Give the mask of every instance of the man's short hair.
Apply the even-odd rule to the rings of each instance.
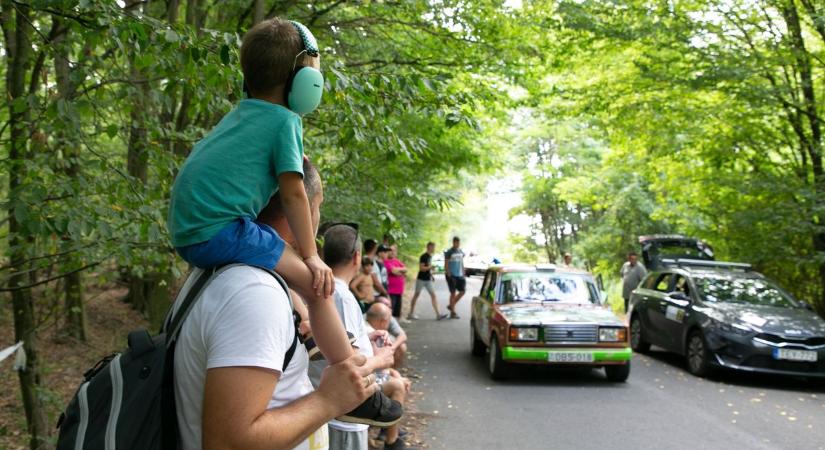
[[[364,253],[370,253],[376,248],[378,244],[376,243],[378,242],[373,239],[367,239],[364,243]]]
[[[297,30],[293,24],[286,20],[278,18],[272,18],[261,22],[250,29],[245,35],[242,42],[240,54],[240,60],[245,82],[251,94],[256,95],[270,94],[280,86],[285,86],[294,66],[296,57],[304,49],[302,40]]]
[[[331,268],[338,267],[344,265],[350,261],[355,253],[360,249],[361,245],[357,230],[350,226],[342,224],[330,226],[324,234],[323,255],[324,262]]]
[[[638,256],[638,255],[635,251],[631,251],[628,253],[628,257],[633,256]]]
[[[461,240],[460,239],[458,236],[454,236],[452,240],[454,241],[452,242],[456,242]]]
[[[375,302],[368,309],[366,314],[367,320],[385,320],[391,318],[391,309],[382,302]]]
[[[431,246],[435,246],[435,243],[431,241],[426,244],[427,247]]]
[[[310,203],[321,193],[322,185],[319,171],[306,157],[303,161],[303,182],[307,197]],[[279,193],[280,191],[271,197],[269,202],[259,214],[257,221],[268,224],[272,224],[276,220],[284,216],[285,212]]]
[[[365,267],[372,266],[373,263],[372,259],[366,256],[363,256],[361,262],[362,267]]]
[[[387,252],[391,251],[391,248],[389,246],[382,244],[381,243],[378,247],[377,252],[379,253],[383,252]]]

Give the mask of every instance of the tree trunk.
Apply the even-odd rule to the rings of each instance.
[[[825,200],[825,175],[823,168],[821,125],[819,119],[812,74],[811,57],[806,48],[795,0],[787,0],[782,7],[782,13],[788,29],[791,46],[799,75],[805,114],[809,125],[810,133],[810,139],[807,147],[810,159],[813,177],[814,202],[813,206],[814,216],[814,232],[812,237],[815,251],[819,254],[825,254],[825,224],[822,223],[825,217],[821,217]],[[820,292],[817,301],[817,309],[821,312],[825,311],[825,261],[819,263]],[[821,26],[821,22],[814,24]]]
[[[86,342],[87,338],[87,332],[85,308],[83,296],[82,272],[76,272],[67,276],[65,280],[65,313],[66,315],[65,332],[76,339]]]
[[[20,223],[16,214],[17,204],[16,194],[21,188],[24,163],[28,156],[27,145],[29,138],[28,128],[30,120],[29,109],[15,110],[14,101],[26,95],[25,88],[26,74],[31,65],[31,21],[29,7],[24,3],[16,4],[9,0],[3,0],[1,20],[7,57],[6,80],[6,96],[9,113],[10,140],[8,157],[10,163],[8,201],[8,259],[15,272],[10,276],[8,287],[13,288],[27,284],[28,278],[25,272],[26,248],[32,243],[32,239],[24,223]],[[25,369],[18,372],[22,399],[26,417],[31,449],[47,448],[46,438],[48,433],[42,401],[38,394],[40,379],[40,369],[36,344],[37,333],[33,300],[30,289],[12,291],[12,303],[16,341],[23,341],[27,362]]]
[[[263,21],[264,17],[264,0],[254,0],[253,21],[253,25]]]

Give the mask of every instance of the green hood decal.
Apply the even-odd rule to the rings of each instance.
[[[592,305],[578,305],[545,303],[544,305],[527,303],[514,303],[499,306],[499,309],[512,325],[546,325],[556,323],[590,323],[604,325],[612,325],[623,326],[624,324],[613,312],[600,306]]]

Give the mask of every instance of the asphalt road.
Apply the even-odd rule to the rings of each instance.
[[[430,415],[426,439],[431,448],[462,449],[569,449],[665,448],[670,449],[825,449],[825,383],[813,384],[801,379],[731,373],[719,374],[710,379],[698,379],[685,371],[681,358],[655,349],[648,354],[634,354],[630,379],[625,383],[613,384],[606,381],[602,370],[550,370],[542,367],[528,366],[521,368],[506,382],[494,382],[489,378],[485,359],[470,356],[469,330],[470,300],[480,290],[481,278],[468,278],[467,291],[458,308],[461,319],[436,321],[428,297],[419,299],[416,312],[420,319],[406,325],[413,366],[423,375],[414,388],[425,393],[418,403],[419,412]],[[446,304],[448,293],[442,276],[436,278],[437,294],[441,304]]]

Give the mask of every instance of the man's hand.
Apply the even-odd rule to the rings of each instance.
[[[317,254],[316,255],[312,255],[304,259],[304,262],[311,272],[313,276],[313,288],[316,292],[316,295],[320,297],[327,297],[331,296],[334,290],[334,282],[332,270],[323,262]]]
[[[359,352],[341,362],[331,365],[324,369],[317,391],[325,400],[331,409],[336,412],[335,417],[353,410],[365,400],[382,388],[375,383],[375,376],[370,368],[365,366],[366,358]]]
[[[374,348],[374,356],[372,360],[373,368],[376,370],[389,368],[393,366],[394,360],[395,347],[390,341],[386,341],[384,346],[379,348]]]
[[[384,339],[384,345],[385,345],[390,342],[389,341],[388,336],[389,338],[389,333],[385,330],[374,330],[373,332],[369,333],[368,337],[371,342],[374,342],[380,337]]]

